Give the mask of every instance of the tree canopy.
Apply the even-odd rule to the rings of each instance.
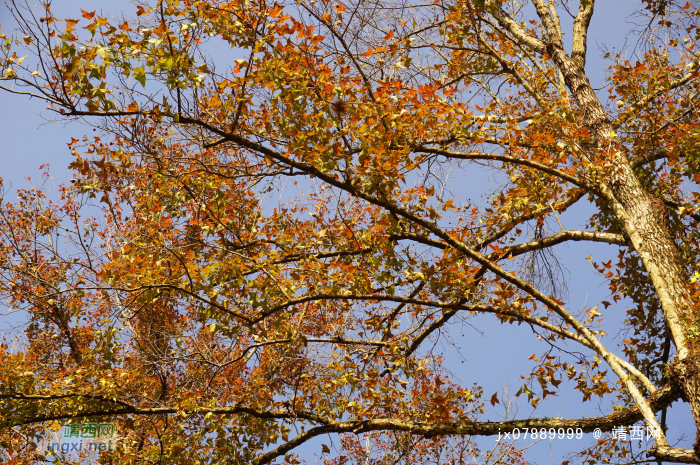
[[[43,100],[57,120],[81,120],[96,132],[70,140],[74,176],[53,199],[42,187],[18,190],[18,201],[0,203],[0,296],[25,324],[0,347],[0,455],[7,464],[42,459],[35,446],[54,425],[94,420],[115,422],[120,435],[117,451],[100,454],[102,463],[302,463],[301,447],[318,436],[332,437],[334,450],[324,443],[316,460],[325,463],[524,463],[528,455],[511,441],[483,451],[474,438],[518,430],[604,432],[602,438],[570,460],[619,463],[645,459],[700,464],[700,434],[691,450],[667,442],[666,409],[676,400],[691,413],[700,433],[700,311],[698,297],[700,127],[698,121],[700,6],[695,2],[646,0],[635,15],[634,54],[607,53],[610,67],[603,90],[593,88],[586,72],[587,36],[596,3],[592,0],[438,0],[431,2],[356,0],[159,0],[127,8],[119,19],[82,9],[78,20],[53,17],[50,2],[36,7],[10,1],[13,23],[2,25],[1,89]],[[581,401],[603,399],[610,413],[594,417],[509,416],[502,421],[485,421],[486,408],[506,399],[482,391],[477,373],[466,383],[450,370],[435,344],[450,344],[452,332],[482,313],[546,343],[524,366],[516,396],[536,408],[542,398],[576,390]],[[610,287],[610,300],[586,303],[569,301],[553,247],[573,241],[611,244],[613,260],[590,259]],[[615,427],[636,425],[658,432],[656,443],[641,455],[611,435]],[[582,229],[564,229],[559,216],[585,203],[594,213],[578,219]],[[496,181],[481,203],[464,197],[465,186],[479,187],[488,170]],[[606,335],[602,324],[615,325],[619,339]]]

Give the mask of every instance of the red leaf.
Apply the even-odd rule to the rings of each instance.
[[[497,397],[497,393],[494,393],[490,401],[493,407],[496,403],[500,403]]]

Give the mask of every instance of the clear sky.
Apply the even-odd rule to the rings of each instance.
[[[10,190],[29,187],[27,178],[38,181],[40,164],[50,164],[51,184],[56,186],[70,179],[71,174],[67,167],[72,158],[66,144],[72,137],[77,138],[91,134],[92,129],[77,124],[47,123],[46,118],[52,118],[41,102],[0,91],[0,174],[7,189],[11,187],[5,201],[13,201],[15,195]],[[485,334],[465,330],[464,335],[452,334],[465,349],[463,362],[450,351],[446,351],[449,368],[467,384],[478,380],[488,395],[501,390],[507,381],[516,391],[520,383],[520,373],[527,373],[529,366],[526,357],[534,353],[541,353],[543,348],[523,326],[502,326],[490,318],[479,317],[470,321]],[[639,3],[631,0],[608,0],[597,2],[589,34],[589,54],[587,70],[594,87],[601,87],[609,63],[602,60],[599,47],[605,45],[619,49],[625,45],[626,35],[631,27],[626,17],[638,7]],[[599,302],[609,296],[606,287],[584,258],[594,253],[597,258],[605,254],[615,257],[617,247],[579,242],[574,245],[560,245],[555,249],[569,268],[569,303],[572,308],[582,308],[586,302]],[[568,394],[546,399],[535,416],[577,415],[594,416],[600,415],[596,401],[582,403],[580,393],[570,390]],[[579,444],[571,444],[568,439],[542,442],[530,449],[526,457],[536,464],[561,463],[564,453],[582,448],[593,440],[587,435]],[[111,16],[118,13],[117,8],[134,8],[130,2],[103,1],[53,0],[53,9],[57,17],[80,17],[80,7],[87,10],[102,9]],[[674,440],[683,429],[692,439],[694,427],[687,405],[681,404],[681,408],[670,409],[669,424],[676,426],[669,439]],[[565,214],[562,219],[565,228],[579,229],[590,214],[590,209],[584,204]],[[1,32],[9,33],[7,26],[12,23],[8,15],[8,9],[4,4],[0,9],[0,22],[4,27]],[[303,450],[320,453],[320,443],[328,440],[321,439]],[[614,346],[612,339],[616,332],[608,330],[607,345]],[[488,420],[498,420],[498,405],[496,411],[488,413]],[[522,415],[530,414],[529,405],[523,400]],[[493,437],[480,441],[485,446],[494,442]],[[608,414],[608,404],[601,404],[602,414]],[[624,319],[621,306],[616,306],[620,312],[617,323]],[[690,447],[692,441],[688,439],[683,445]],[[469,352],[475,346],[479,352]]]

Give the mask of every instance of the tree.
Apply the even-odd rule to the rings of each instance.
[[[74,178],[55,203],[40,189],[20,191],[20,201],[1,204],[0,289],[9,306],[24,311],[29,323],[15,346],[3,345],[0,401],[3,447],[15,462],[35,454],[29,446],[47,423],[95,418],[116,421],[124,435],[117,456],[123,460],[201,463],[297,463],[293,450],[319,435],[342,435],[339,457],[324,456],[328,464],[371,457],[353,435],[371,434],[387,463],[424,463],[433,459],[494,461],[494,453],[481,453],[469,438],[525,428],[593,431],[640,423],[661,434],[647,456],[660,461],[700,463],[700,434],[692,450],[672,447],[666,439],[665,411],[675,400],[686,400],[700,433],[700,316],[696,267],[699,253],[698,172],[698,5],[648,0],[640,14],[640,51],[633,61],[612,54],[606,101],[592,87],[585,70],[594,1],[498,1],[374,2],[169,0],[139,5],[135,16],[114,20],[83,10],[81,20],[54,18],[47,3],[42,16],[12,1],[16,32],[4,38],[3,89],[43,99],[58,118],[79,119],[99,130],[98,136],[72,140]],[[593,418],[509,418],[500,422],[479,421],[488,402],[500,400],[452,378],[431,346],[448,339],[450,328],[476,314],[490,314],[503,324],[517,324],[549,344],[517,392],[533,404],[568,387],[578,389],[584,401],[598,395],[616,404],[611,414]],[[604,318],[598,306],[573,310],[551,272],[553,246],[570,241],[595,241],[620,247],[616,262],[593,263],[609,283],[614,308],[626,311],[620,357],[599,325]],[[503,182],[482,207],[450,193],[449,171],[468,179],[481,176],[485,165]],[[583,230],[549,230],[564,213],[587,200],[596,209]],[[607,439],[582,453],[591,460],[630,460],[632,452]],[[522,462],[522,451],[504,446],[497,451],[503,461]],[[574,18],[568,51],[560,14]]]

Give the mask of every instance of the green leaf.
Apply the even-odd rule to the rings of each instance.
[[[111,50],[109,47],[97,46],[97,51],[103,60],[109,60],[111,57]]]
[[[139,68],[134,68],[132,71],[134,77],[144,88],[145,86],[146,80],[145,71],[143,67],[137,67]]]

